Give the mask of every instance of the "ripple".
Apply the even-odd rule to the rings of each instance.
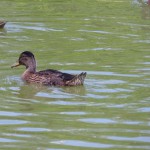
[[[136,110],[139,112],[150,112],[150,107],[143,107]]]
[[[124,108],[129,105],[127,104],[110,104],[106,106],[109,108]]]
[[[139,71],[150,71],[150,68],[142,68],[140,69],[136,69]]]
[[[111,79],[109,80],[104,80],[98,81],[102,84],[122,84],[126,83],[126,81],[120,80],[115,80]],[[97,80],[96,81],[97,83]]]
[[[129,141],[142,142],[146,142],[147,143],[148,142],[149,144],[150,140],[150,137],[143,136],[133,137],[128,137],[114,136],[107,136],[106,138],[108,139],[122,141]]]
[[[57,98],[55,99],[60,98],[73,98],[74,96],[70,94],[60,92],[59,94],[57,93],[48,93],[44,92],[40,92],[35,95],[39,97],[52,98]]]
[[[84,49],[75,50],[73,51],[81,52],[94,51],[106,50],[110,51],[109,50],[113,51],[111,50],[118,50],[116,51],[120,50],[124,50],[120,48],[116,48],[106,47],[98,47],[98,48]]]
[[[60,105],[74,105],[72,106],[79,105],[88,105],[88,103],[86,102],[75,102],[67,101],[57,100],[59,101],[48,102],[47,104]]]
[[[54,141],[49,142],[53,144],[58,144],[72,146],[82,147],[95,148],[108,148],[113,147],[113,145],[107,144],[98,143],[94,142],[90,142],[77,140],[58,140]]]
[[[150,62],[142,62],[144,63],[140,63],[138,64],[150,65]]]
[[[117,122],[111,119],[103,118],[82,118],[84,119],[79,119],[79,121],[89,123],[95,124],[96,123],[109,124],[113,124]]]
[[[28,121],[18,120],[11,120],[5,119],[1,119],[0,121],[0,125],[11,125],[24,124],[28,123]]]
[[[59,114],[72,115],[86,115],[88,113],[84,112],[62,112]]]
[[[93,86],[98,88],[98,90],[101,86],[103,89],[103,85],[108,85],[112,84],[110,85],[124,84],[126,83],[126,81],[120,80],[111,80],[113,79],[109,80],[105,80],[93,79],[86,79],[87,82],[85,83],[92,87],[92,89],[89,90],[95,90],[96,88],[93,89],[93,87]]]
[[[26,137],[24,138],[33,137],[31,135],[23,134],[10,133],[4,133],[3,135],[16,137]]]
[[[81,62],[76,63],[72,63],[68,62],[67,63],[57,62],[52,62],[48,64],[53,65],[65,66],[69,66],[76,65],[74,66],[79,65],[77,66],[86,65],[95,65],[97,63],[93,62],[83,63],[84,62],[79,63]]]
[[[22,131],[35,132],[45,132],[50,131],[52,130],[44,128],[40,128],[28,127],[20,127],[22,128],[17,128],[18,131]]]
[[[138,87],[145,87],[149,88],[149,85],[147,84],[139,84],[135,83],[133,84],[134,83],[130,84],[130,85]]]
[[[30,24],[32,23],[26,23],[25,25],[21,24],[23,25],[19,25],[18,23],[14,24],[15,23],[11,24],[13,23],[9,23],[8,26],[9,27],[8,30],[9,28],[8,32],[20,32],[24,29],[32,30],[39,31],[49,31],[60,32],[64,31],[64,29],[60,29],[50,28],[45,27],[44,24],[40,23],[34,23]]]
[[[67,37],[65,38],[73,41],[84,41],[85,39],[84,38],[76,37]]]
[[[130,74],[121,74],[112,72],[100,71],[87,71],[86,70],[87,74],[92,75],[100,75],[113,76],[127,77],[140,77],[144,75]]]
[[[88,94],[84,97],[89,98],[101,99],[105,99],[110,97],[107,95],[102,95],[92,94],[90,93]]]
[[[7,91],[6,87],[0,87],[0,91]]]
[[[122,74],[113,72],[105,71],[89,71],[83,70],[86,72],[87,72],[88,75],[99,75],[112,76],[127,77],[143,77],[143,75],[131,74]],[[61,71],[70,73],[74,74],[78,74],[82,72],[81,71],[75,70],[61,70]]]
[[[149,44],[150,42],[150,40],[136,40],[132,43],[144,43]]]
[[[140,125],[145,123],[140,121],[134,121],[128,120],[126,121],[121,122],[124,124],[131,125],[139,125],[140,123]]]
[[[111,89],[104,88],[106,89],[91,89],[91,91],[103,93],[112,93],[125,92],[133,92],[133,90],[125,89],[121,88]]]
[[[112,34],[114,33],[110,32],[99,30],[89,30],[81,29],[77,31],[82,32],[88,32],[93,33],[106,34]]]
[[[24,113],[12,112],[4,111],[0,111],[0,116],[37,116],[35,114],[31,113]]]
[[[149,27],[149,25],[143,24],[136,24],[132,23],[120,22],[116,22],[119,24],[123,25],[127,26],[125,25],[130,26],[134,26],[145,27]],[[137,35],[136,34],[136,36],[137,36]]]
[[[13,142],[17,142],[21,140],[17,140],[5,138],[0,138],[0,142],[10,142],[8,143]]]

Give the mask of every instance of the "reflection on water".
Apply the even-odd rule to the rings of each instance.
[[[25,84],[18,87],[9,87],[9,88],[12,92],[14,94],[18,95],[17,97],[28,99],[29,98],[39,97],[48,98],[52,98],[56,99],[61,98],[72,98],[76,96],[80,96],[85,95],[86,90],[84,86],[72,87],[49,87],[36,84],[30,85],[32,84]]]
[[[0,6],[1,10],[1,16],[8,21],[4,29],[0,29],[0,60],[1,70],[0,74],[1,78],[0,83],[0,129],[1,135],[0,139],[1,149],[42,149],[47,150],[62,149],[66,150],[75,149],[91,150],[96,149],[124,150],[125,149],[150,149],[150,129],[149,114],[150,110],[149,103],[150,96],[149,91],[150,84],[149,75],[150,71],[149,67],[150,63],[149,46],[150,41],[149,22],[149,5],[142,1],[134,0],[132,4],[130,1],[116,1],[110,2],[101,0],[93,1],[87,0],[86,3],[83,1],[51,1],[51,3],[40,1],[18,1],[14,2],[2,1]],[[77,74],[83,71],[87,71],[87,76],[84,86],[70,87],[51,87],[27,84],[22,81],[20,77],[25,68],[10,69],[11,65],[21,52],[26,50],[33,51],[38,61],[38,69],[41,70],[50,68],[61,70],[68,73]]]

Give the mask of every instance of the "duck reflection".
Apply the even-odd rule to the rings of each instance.
[[[70,97],[79,95],[80,96],[84,96],[86,92],[86,90],[84,86],[82,85],[83,86],[78,86],[72,87],[74,86],[62,87],[52,87],[44,86],[36,84],[25,84],[21,86],[20,85],[20,90],[18,92],[20,93],[18,93],[20,98],[27,99],[37,99],[35,98],[40,97],[43,99],[51,98],[49,99],[64,98],[70,96]]]

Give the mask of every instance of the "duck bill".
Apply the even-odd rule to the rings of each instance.
[[[20,66],[19,62],[17,62],[10,67],[12,68]]]

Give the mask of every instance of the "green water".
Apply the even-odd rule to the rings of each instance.
[[[4,150],[9,149],[18,150],[22,149],[29,150],[94,150],[98,149],[121,150],[129,149],[146,150],[150,150],[150,75],[150,7],[137,1],[121,0],[117,1],[103,0],[22,0],[1,0],[0,8],[1,12],[0,19],[4,19],[8,21],[4,29],[0,29],[0,78],[0,149]],[[32,51],[37,59],[38,70],[51,68],[75,74],[86,71],[87,75],[84,86],[74,87],[40,87],[23,83],[20,77],[25,68],[21,67],[10,69],[10,66],[17,60],[20,53],[25,50]]]

